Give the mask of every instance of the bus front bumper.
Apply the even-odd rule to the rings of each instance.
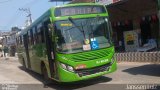
[[[116,60],[109,66],[109,68],[102,72],[100,72],[93,74],[82,76],[81,77],[78,73],[70,72],[66,70],[65,70],[61,67],[60,66],[58,70],[59,74],[59,81],[62,82],[72,82],[77,81],[90,79],[96,77],[101,76],[105,74],[111,73],[115,71],[116,71],[117,67]]]

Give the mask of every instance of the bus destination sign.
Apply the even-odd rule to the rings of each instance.
[[[74,15],[89,14],[93,14],[102,13],[106,13],[105,8],[102,6],[74,6],[72,7],[68,7],[56,8],[55,13],[55,15],[56,17],[61,16],[69,16]]]

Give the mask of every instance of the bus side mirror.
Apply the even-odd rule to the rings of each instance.
[[[54,32],[54,28],[53,24],[48,24],[49,34],[51,36],[52,36]]]
[[[55,42],[58,42],[59,37],[56,36],[55,38]]]
[[[49,31],[55,30],[54,29],[54,25],[52,24],[48,24],[48,27]]]

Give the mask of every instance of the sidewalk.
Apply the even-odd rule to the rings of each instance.
[[[14,61],[12,60],[17,61],[18,59],[18,57],[0,57],[0,60],[9,60]]]

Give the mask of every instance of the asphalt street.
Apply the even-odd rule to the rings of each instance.
[[[10,57],[9,59],[5,60],[5,59],[1,57],[0,60],[0,90],[7,90],[2,87],[10,87],[5,85],[15,85],[16,89],[14,90],[63,90],[61,89],[66,90],[126,90],[128,87],[128,85],[155,85],[155,87],[154,89],[160,90],[160,87],[156,85],[160,84],[160,64],[142,63],[134,62],[122,62],[118,63],[118,69],[116,72],[103,76],[89,80],[71,83],[59,83],[53,82],[52,84],[46,85],[43,84],[43,80],[42,76],[29,70],[24,69],[21,64],[20,65],[17,59],[18,58]],[[151,89],[147,89],[145,90],[149,90]]]

